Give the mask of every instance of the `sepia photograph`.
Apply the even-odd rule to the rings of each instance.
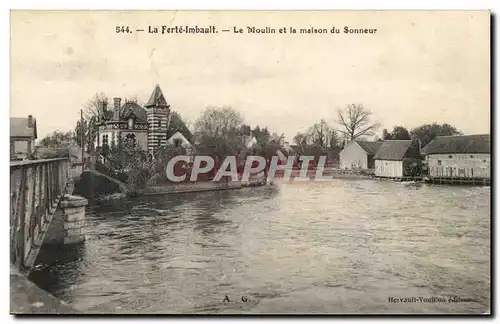
[[[352,11],[106,10],[10,10],[10,314],[197,315],[491,315],[492,160],[491,155],[491,11]]]

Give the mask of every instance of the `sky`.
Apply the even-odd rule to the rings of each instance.
[[[273,132],[284,133],[288,140],[321,119],[334,123],[338,109],[353,103],[361,104],[372,111],[374,120],[389,129],[399,124],[410,129],[425,123],[449,123],[467,134],[490,133],[490,16],[488,11],[362,11],[115,11],[11,11],[11,117],[22,117],[32,114],[37,120],[38,133],[40,138],[55,130],[66,131],[74,128],[84,104],[98,91],[111,97],[138,97],[140,101],[146,102],[158,83],[171,107],[192,124],[207,106],[230,106],[242,114],[247,124],[266,126]],[[213,26],[219,30],[219,34],[149,34],[148,27],[174,26]],[[221,29],[244,28],[248,26],[275,28],[277,34],[235,34]],[[340,28],[340,34],[299,34],[300,28]],[[350,28],[377,28],[376,34],[343,34],[344,25]],[[132,34],[116,33],[116,26],[130,26]],[[290,34],[288,27],[297,28],[297,34]],[[279,28],[287,28],[288,34],[279,34]]]

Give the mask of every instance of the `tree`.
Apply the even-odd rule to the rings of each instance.
[[[98,132],[97,126],[98,122],[101,117],[99,110],[104,101],[109,108],[109,98],[105,94],[101,92],[93,95],[83,106],[83,113],[84,117],[83,126],[81,125],[81,121],[79,120],[75,128],[76,138],[78,145],[82,145],[81,144],[82,135],[84,139],[83,141],[87,152],[90,153],[94,151],[95,147],[94,143]]]
[[[258,144],[264,145],[267,143],[269,143],[271,134],[270,133],[267,127],[261,128],[257,125],[253,130],[252,132],[254,137],[255,137]]]
[[[51,148],[57,148],[68,147],[70,143],[74,140],[74,135],[72,131],[69,131],[65,133],[58,131],[54,131],[54,132],[46,136],[39,141],[38,146],[42,147]]]
[[[217,138],[228,138],[235,135],[242,125],[243,123],[243,118],[239,113],[230,107],[224,107],[220,108],[212,107],[207,109],[203,112],[202,116],[197,119],[194,126],[195,136],[207,136]]]
[[[438,136],[449,136],[460,135],[463,133],[455,127],[445,123],[443,124],[431,123],[433,124],[425,124],[417,127],[411,130],[410,134],[412,138],[420,140],[422,147],[426,146],[429,142],[433,140]]]
[[[339,132],[341,132],[348,141],[352,141],[362,136],[373,136],[378,128],[380,124],[371,120],[372,116],[372,112],[368,109],[364,107],[360,104],[350,104],[343,110],[339,109],[337,112],[338,117],[337,122],[340,127]]]
[[[83,105],[84,118],[86,119],[90,119],[92,117],[98,117],[99,115],[99,108],[103,101],[104,102],[105,102],[109,108],[109,100],[108,96],[101,92],[102,93],[97,93]]]
[[[87,153],[93,152],[95,148],[95,141],[97,134],[98,127],[97,124],[97,116],[91,116],[86,119],[83,119],[83,124],[81,120],[78,120],[76,124],[74,133],[75,135],[75,140],[77,144],[81,146],[83,136],[83,145],[86,149]]]
[[[242,144],[239,134],[244,121],[240,114],[230,107],[224,107],[220,108],[214,107],[208,107],[196,121],[194,127],[194,134],[197,144],[197,151],[206,154],[215,154],[223,158],[229,155],[236,155]]]
[[[339,147],[340,141],[339,137],[336,131],[322,118],[318,123],[316,123],[309,128],[306,138],[313,145],[325,149],[334,149]]]
[[[382,132],[382,136],[381,136],[380,140],[389,140],[393,137],[391,135],[385,127]]]
[[[394,126],[392,132],[388,133],[387,129],[383,129],[382,135],[382,139],[385,140],[408,140],[412,139],[408,131],[405,127],[401,126]]]
[[[305,152],[306,148],[308,145],[308,138],[307,134],[303,133],[298,133],[294,136],[293,140],[295,143],[299,148],[300,152],[297,153],[303,153]]]

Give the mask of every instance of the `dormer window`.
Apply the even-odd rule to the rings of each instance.
[[[129,118],[128,123],[128,127],[129,129],[133,129],[133,124],[134,122],[132,118]]]

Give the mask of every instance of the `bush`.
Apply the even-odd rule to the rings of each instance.
[[[33,156],[37,159],[45,159],[60,158],[64,158],[68,157],[69,159],[69,149],[65,148],[37,148]]]
[[[116,171],[108,167],[100,162],[96,162],[95,166],[95,170],[103,174],[118,180],[122,182],[127,183],[128,181],[128,174],[122,171]]]

